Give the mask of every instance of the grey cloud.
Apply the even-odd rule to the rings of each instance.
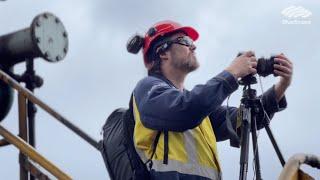
[[[50,64],[39,59],[36,60],[36,70],[45,80],[44,86],[35,92],[39,97],[52,106],[96,139],[101,138],[100,129],[107,115],[115,108],[127,106],[129,96],[137,81],[147,74],[141,58],[141,54],[133,55],[126,52],[125,45],[128,38],[135,32],[144,33],[151,25],[160,20],[171,19],[195,27],[200,33],[200,38],[197,42],[197,55],[201,65],[200,69],[190,75],[186,82],[186,86],[190,89],[195,85],[204,82],[225,68],[233,59],[239,50],[254,49],[258,56],[281,52],[285,52],[295,64],[294,78],[291,87],[287,90],[288,109],[276,115],[271,124],[274,133],[286,158],[297,152],[307,152],[319,154],[317,135],[319,123],[316,113],[319,108],[319,98],[316,94],[320,91],[320,87],[317,80],[320,53],[316,50],[319,46],[319,14],[317,10],[319,4],[309,1],[276,1],[260,2],[248,1],[244,2],[190,1],[141,1],[82,1],[72,2],[59,0],[35,2],[10,0],[0,3],[0,35],[26,27],[31,23],[33,17],[42,11],[50,11],[59,16],[69,32],[70,48],[65,60],[56,64]],[[40,110],[37,116],[37,136],[38,150],[76,179],[106,179],[107,174],[101,157],[95,150],[48,115]],[[261,131],[259,137],[261,152],[262,174],[265,179],[276,179],[281,169],[280,164],[264,131]],[[229,147],[229,142],[218,143],[225,179],[236,179],[239,174],[239,150]],[[312,11],[311,25],[281,25],[282,18],[281,11],[294,3]],[[0,158],[7,163],[5,168],[0,168],[0,173],[4,179],[18,179],[18,166],[17,151],[12,147],[0,148]],[[1,124],[17,133],[17,104],[15,103],[9,117]],[[230,105],[238,106],[241,95],[241,88],[230,99]],[[265,90],[276,82],[275,78],[269,77],[262,80]],[[24,71],[24,65],[20,64],[15,70],[20,73]],[[317,178],[319,174],[313,169],[306,169]],[[252,169],[250,164],[249,177],[252,178]]]

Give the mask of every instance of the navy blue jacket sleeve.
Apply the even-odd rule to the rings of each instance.
[[[191,129],[199,125],[206,116],[219,107],[226,98],[228,96],[238,88],[238,84],[235,78],[228,71],[223,71],[205,84],[195,86],[191,91],[185,90],[181,92],[162,79],[155,77],[149,76],[140,81],[135,88],[134,93],[136,104],[140,113],[140,117],[143,125],[150,129],[176,131],[184,131],[188,129]]]
[[[227,108],[228,110],[230,115],[230,119],[234,130],[236,130],[237,122],[237,118],[238,108],[232,107],[221,106],[211,113],[209,117],[210,117],[211,123],[214,130],[217,141],[223,141],[229,139],[227,127],[226,122],[226,118]],[[261,98],[264,109],[268,115],[271,120],[272,118],[275,113],[280,111],[286,108],[287,104],[285,96],[278,102],[277,103],[275,91],[273,86],[263,94]],[[257,118],[257,120],[260,119],[260,121],[257,121],[257,128],[260,129],[264,127],[264,123],[263,122],[267,121],[267,117],[262,114],[258,116],[262,118]]]

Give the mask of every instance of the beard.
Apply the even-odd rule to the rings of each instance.
[[[199,64],[196,57],[194,53],[189,53],[187,57],[182,58],[182,57],[173,58],[172,65],[174,67],[184,72],[188,73],[196,70],[199,66]]]

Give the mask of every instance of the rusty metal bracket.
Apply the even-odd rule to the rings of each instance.
[[[31,162],[27,160],[24,165],[24,166],[28,172],[29,171],[36,179],[43,180],[50,180],[50,178],[39,169]]]
[[[0,147],[2,146],[6,146],[11,144],[10,143],[4,139],[0,139]]]

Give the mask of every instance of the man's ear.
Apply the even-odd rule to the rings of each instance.
[[[163,51],[165,52],[161,52],[159,53],[159,57],[163,60],[168,60],[169,54],[169,52],[167,51]]]

